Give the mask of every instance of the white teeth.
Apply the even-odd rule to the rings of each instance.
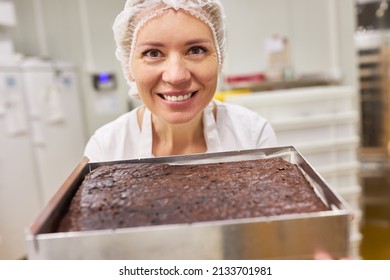
[[[175,96],[167,95],[163,95],[164,99],[169,101],[176,102],[184,101],[188,99],[192,96],[192,93],[188,93],[190,94]]]

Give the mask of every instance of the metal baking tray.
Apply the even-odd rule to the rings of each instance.
[[[109,162],[89,163],[88,158],[83,158],[57,192],[32,224],[26,231],[26,240],[29,259],[181,259],[202,259],[206,260],[219,259],[312,259],[317,251],[325,251],[335,258],[343,258],[349,256],[349,242],[352,211],[346,203],[323,179],[293,146],[253,150],[166,157]],[[70,202],[85,176],[98,166],[117,163],[159,163],[182,164],[199,164],[217,162],[225,162],[265,158],[280,157],[298,166],[312,185],[320,198],[331,207],[331,210],[312,213],[286,215],[183,224],[165,225],[77,232],[55,232],[56,227],[69,206]]]

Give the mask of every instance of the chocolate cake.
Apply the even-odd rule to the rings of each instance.
[[[317,195],[298,167],[280,158],[271,158],[236,162],[187,165],[151,164],[116,164],[100,166],[87,175],[74,196],[68,211],[60,223],[58,231],[80,231],[169,224],[188,223],[278,215],[296,213],[303,213],[330,210]]]

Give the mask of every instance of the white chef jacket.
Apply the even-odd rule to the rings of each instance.
[[[207,153],[262,148],[276,146],[276,136],[273,129],[266,119],[254,112],[246,108],[236,105],[221,102],[214,100],[216,107],[216,118],[214,117],[212,101],[206,108],[203,113],[204,133],[207,146]],[[90,160],[90,162],[111,161],[130,159],[149,158],[154,156],[152,152],[152,135],[151,112],[145,108],[141,129],[138,124],[137,115],[138,107],[113,121],[99,128],[90,139],[87,144],[84,153]]]

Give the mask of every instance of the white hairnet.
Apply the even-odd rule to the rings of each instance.
[[[224,10],[219,0],[127,0],[124,8],[116,18],[113,26],[114,36],[117,48],[115,54],[118,60],[120,61],[125,78],[130,87],[129,95],[134,96],[138,95],[134,82],[132,82],[132,76],[130,64],[137,38],[138,32],[143,25],[148,21],[168,9],[172,8],[176,10],[182,9],[202,21],[209,26],[213,34],[215,44],[217,51],[219,67],[221,71],[224,58],[225,48],[225,41]]]

